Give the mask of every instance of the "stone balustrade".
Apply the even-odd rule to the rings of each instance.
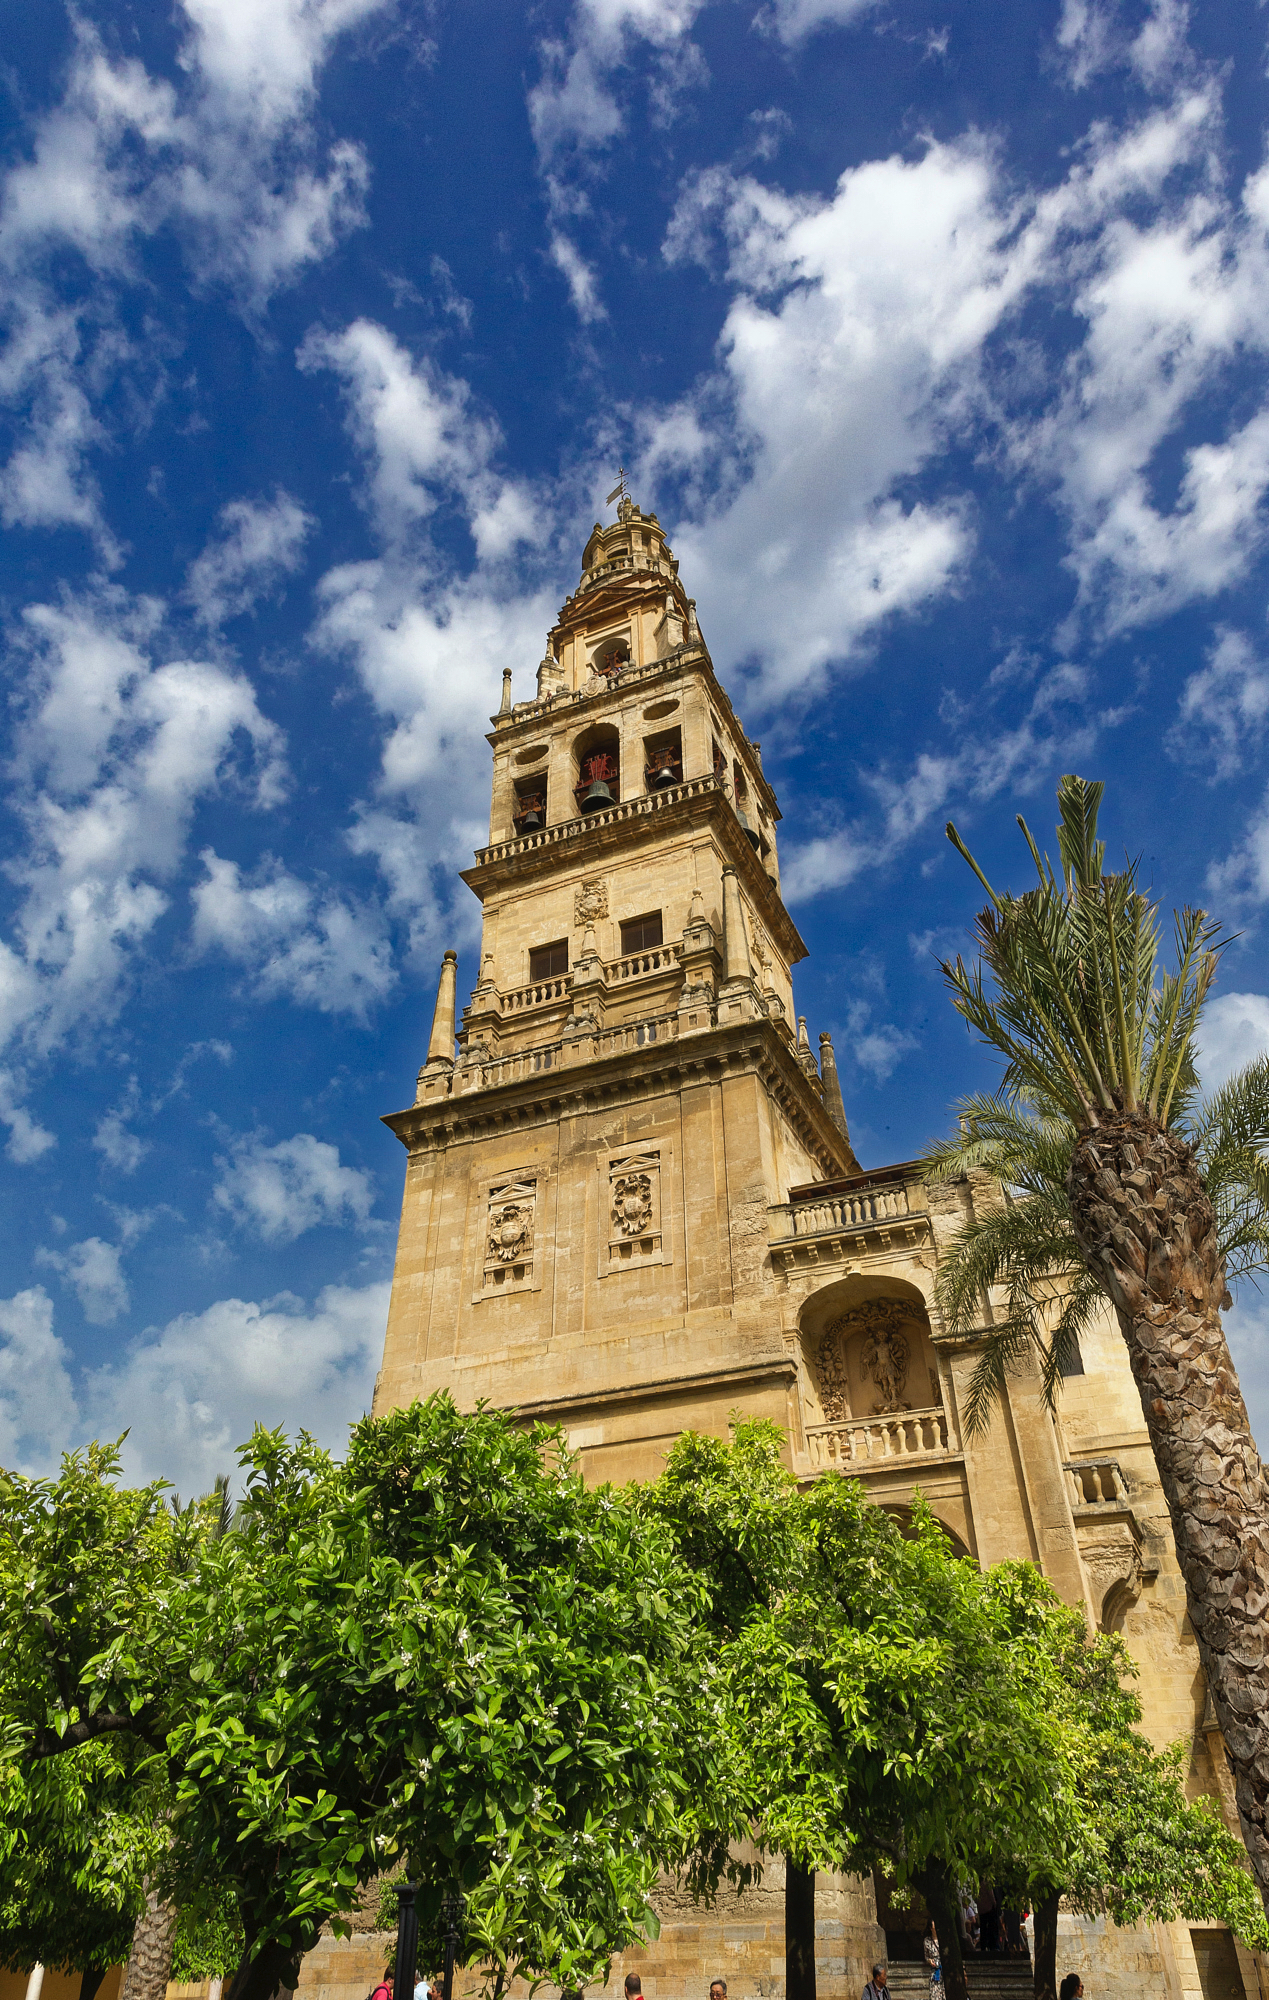
[[[532,983],[520,989],[498,996],[500,1011],[504,1014],[510,1014],[556,1003],[569,997],[572,984],[571,973]]]
[[[477,851],[476,860],[480,866],[507,859],[523,857],[536,850],[581,837],[591,830],[622,823],[659,811],[678,801],[724,790],[722,783],[712,773],[630,799],[609,808],[583,815]]]
[[[603,975],[606,985],[618,985],[651,973],[678,970],[682,947],[680,942],[670,942],[659,947],[628,956],[603,966]]]
[[[555,1042],[546,1046],[496,1057],[480,1065],[478,1088],[491,1088],[519,1081],[560,1066],[563,1042]]]
[[[602,1056],[622,1052],[678,1037],[678,1016],[676,1012],[643,1021],[631,1022],[602,1029],[598,1037],[598,1054]]]
[[[1107,1458],[1068,1462],[1064,1465],[1073,1506],[1078,1509],[1093,1507],[1125,1507],[1129,1505],[1130,1497],[1126,1481],[1117,1460]]]
[[[848,1191],[771,1206],[770,1241],[775,1242],[852,1229],[868,1228],[926,1210],[919,1187],[891,1181],[872,1185],[866,1183]]]
[[[900,1460],[909,1461],[958,1454],[960,1447],[944,1410],[938,1407],[807,1427],[807,1445],[814,1469],[875,1467]]]

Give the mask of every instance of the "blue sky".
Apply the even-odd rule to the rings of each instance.
[[[1022,882],[1018,810],[1047,833],[1063,769],[1106,778],[1105,835],[1136,853],[1164,904],[1203,899],[1238,930],[1204,1036],[1208,1081],[1269,1045],[1269,634],[1269,200],[1265,14],[1250,1],[978,0],[436,0],[220,0],[4,5],[0,179],[0,613],[7,663],[0,905],[0,1462],[46,1467],[67,1444],[130,1427],[129,1468],[205,1485],[258,1417],[337,1439],[367,1401],[380,1350],[404,1156],[377,1116],[410,1101],[444,947],[471,986],[477,905],[457,879],[486,823],[488,722],[508,663],[522,699],[618,462],[669,529],[711,649],[783,801],[783,881],[812,956],[796,975],[800,1012],[835,1035],[855,1145],[866,1165],[908,1157],[945,1124],[950,1100],[992,1077],[944,998],[933,955],[962,940],[975,886],[941,833],[952,814],[994,877]],[[1256,1427],[1269,1435],[1269,1354],[1254,1293],[1233,1320]]]

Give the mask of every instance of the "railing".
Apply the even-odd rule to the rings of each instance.
[[[958,1453],[960,1448],[945,1412],[940,1408],[929,1408],[896,1414],[808,1427],[806,1435],[812,1463],[817,1468],[851,1465],[871,1465]]]
[[[576,838],[594,828],[617,824],[658,811],[679,800],[723,791],[719,781],[710,774],[649,794],[642,795],[610,808],[584,815],[515,839],[494,844],[475,853],[478,865],[527,855],[538,849]]]
[[[1127,1485],[1117,1461],[1109,1458],[1068,1463],[1064,1465],[1073,1505],[1077,1508],[1093,1506],[1128,1506],[1130,1498]]]
[[[600,1030],[598,1052],[601,1056],[616,1053],[675,1038],[678,1031],[678,1015],[674,1012],[645,1021],[633,1022]]]
[[[678,969],[682,948],[680,943],[675,942],[643,952],[634,954],[603,966],[605,984],[614,985],[655,972]]]
[[[537,982],[507,994],[499,994],[499,1009],[505,1014],[534,1008],[568,998],[572,983],[572,975],[567,974]]]
[[[479,1088],[492,1088],[517,1081],[558,1067],[561,1059],[562,1043],[557,1042],[544,1047],[520,1052],[491,1060],[481,1065]]]
[[[771,1238],[773,1242],[836,1231],[865,1228],[924,1211],[924,1203],[910,1198],[909,1186],[901,1182],[862,1187],[849,1192],[771,1206]]]

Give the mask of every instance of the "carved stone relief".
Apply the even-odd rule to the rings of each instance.
[[[489,1187],[484,1262],[484,1292],[526,1287],[532,1283],[537,1197],[537,1182],[516,1180]]]
[[[820,1400],[827,1421],[841,1422],[853,1415],[898,1414],[914,1407],[907,1393],[913,1343],[901,1327],[919,1323],[916,1309],[906,1302],[888,1297],[866,1301],[832,1321],[820,1337],[814,1359]],[[852,1338],[862,1333],[864,1337],[859,1350],[859,1384],[872,1385],[873,1393],[869,1410],[851,1411],[847,1351]],[[936,1375],[929,1369],[933,1405],[939,1403]]]
[[[659,1151],[650,1151],[611,1162],[608,1176],[609,1226],[608,1265],[610,1269],[660,1256],[662,1246],[661,1223],[661,1163]]]
[[[580,927],[607,918],[609,908],[605,881],[599,878],[585,879],[575,893],[574,912],[575,924]]]

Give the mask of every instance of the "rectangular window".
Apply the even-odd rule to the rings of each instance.
[[[567,939],[563,939],[532,949],[529,955],[529,971],[531,981],[545,980],[566,974],[569,968]]]
[[[656,911],[621,923],[621,953],[625,956],[659,947],[663,941],[662,912]]]

